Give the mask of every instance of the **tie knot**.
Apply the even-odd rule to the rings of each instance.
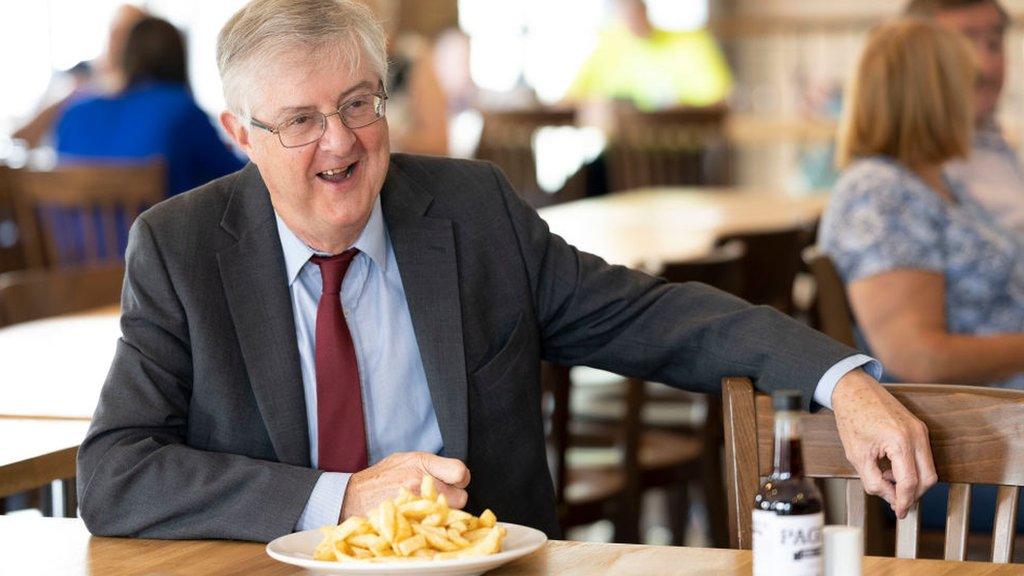
[[[332,256],[322,256],[314,255],[310,259],[313,263],[317,264],[320,270],[322,278],[323,294],[339,294],[343,279],[353,259],[358,252],[356,248],[350,248],[342,253]]]

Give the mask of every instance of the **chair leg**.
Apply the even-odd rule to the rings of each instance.
[[[63,496],[63,516],[66,518],[77,518],[77,487],[75,478],[61,480]]]
[[[729,548],[729,543],[727,502],[723,474],[723,466],[720,446],[714,446],[705,451],[702,466],[701,483],[708,519],[710,542],[711,546],[717,548]]]
[[[618,501],[616,513],[615,512],[614,542],[618,543],[637,544],[641,542],[640,527],[640,498],[627,495]]]
[[[689,522],[689,480],[684,477],[677,482],[675,486],[670,487],[667,491],[669,514],[669,524],[672,535],[672,545],[681,546],[685,545],[686,533]]]

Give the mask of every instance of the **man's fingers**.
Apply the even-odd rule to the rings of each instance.
[[[444,495],[448,505],[452,508],[457,508],[459,509],[464,508],[468,500],[468,494],[465,490],[444,484],[438,485],[438,492]]]
[[[879,467],[877,461],[872,458],[868,462],[861,466],[860,473],[863,486],[865,491],[869,494],[878,496],[882,498],[892,506],[895,499],[895,490],[892,484],[885,480]]]
[[[443,457],[431,454],[423,454],[421,461],[421,465],[424,471],[445,484],[461,489],[465,488],[470,483],[470,475],[469,470],[462,461],[456,459]]]
[[[891,463],[893,476],[895,483],[894,489],[895,493],[895,499],[892,503],[897,516],[902,518],[913,504],[917,495],[919,480],[916,461],[914,455],[914,449],[909,444],[910,440],[903,436],[899,441],[901,445],[886,451]]]
[[[921,427],[924,436],[916,447],[915,445],[914,456],[917,466],[919,481],[916,495],[916,499],[922,498],[920,497],[939,480],[935,469],[929,442],[927,429],[922,422]]]

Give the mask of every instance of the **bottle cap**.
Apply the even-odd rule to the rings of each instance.
[[[773,409],[776,411],[802,411],[802,402],[803,396],[801,392],[797,390],[787,389],[789,390],[778,390],[773,393]]]

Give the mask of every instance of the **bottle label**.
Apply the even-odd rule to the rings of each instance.
[[[778,515],[773,511],[753,510],[753,535],[752,550],[754,563],[753,576],[820,576],[823,572],[823,555],[822,532],[824,521],[823,513],[790,516]]]

